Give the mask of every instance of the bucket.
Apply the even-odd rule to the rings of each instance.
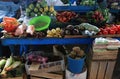
[[[83,67],[85,63],[84,61],[86,57],[79,59],[72,59],[71,57],[67,56],[67,66],[69,71],[75,74],[78,74],[82,72],[83,68]]]

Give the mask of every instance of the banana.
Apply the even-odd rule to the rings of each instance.
[[[45,8],[44,6],[44,11],[47,12],[48,10],[48,6],[46,6]]]
[[[54,12],[55,10],[54,11],[54,6],[50,6],[49,9],[50,12]]]

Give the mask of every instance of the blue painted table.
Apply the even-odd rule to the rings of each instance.
[[[1,39],[2,45],[9,46],[10,46],[11,51],[13,51],[14,50],[12,46],[15,45],[20,45],[20,54],[22,54],[22,52],[27,50],[26,46],[29,45],[55,45],[53,44],[62,45],[77,44],[87,44],[88,46],[87,51],[89,48],[89,46],[90,48],[92,44],[94,39],[97,37],[113,37],[118,39],[119,41],[120,39],[120,35],[116,35],[112,36],[110,35],[106,35],[108,36],[101,36],[87,37],[77,36],[79,37],[74,36],[76,37],[72,37],[58,38],[5,38]]]

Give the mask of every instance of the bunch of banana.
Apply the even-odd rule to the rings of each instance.
[[[45,15],[52,16],[50,15],[56,16],[56,11],[54,10],[54,6],[47,6],[43,8],[43,10],[42,14]]]
[[[63,30],[61,28],[57,27],[57,28],[49,30],[47,30],[47,36],[45,37],[57,37],[62,38],[63,34],[62,36],[62,32]]]

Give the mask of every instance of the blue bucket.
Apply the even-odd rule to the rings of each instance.
[[[75,74],[78,74],[82,72],[83,68],[83,67],[85,63],[84,61],[86,57],[79,59],[72,59],[71,57],[67,56],[67,64],[68,70]]]

